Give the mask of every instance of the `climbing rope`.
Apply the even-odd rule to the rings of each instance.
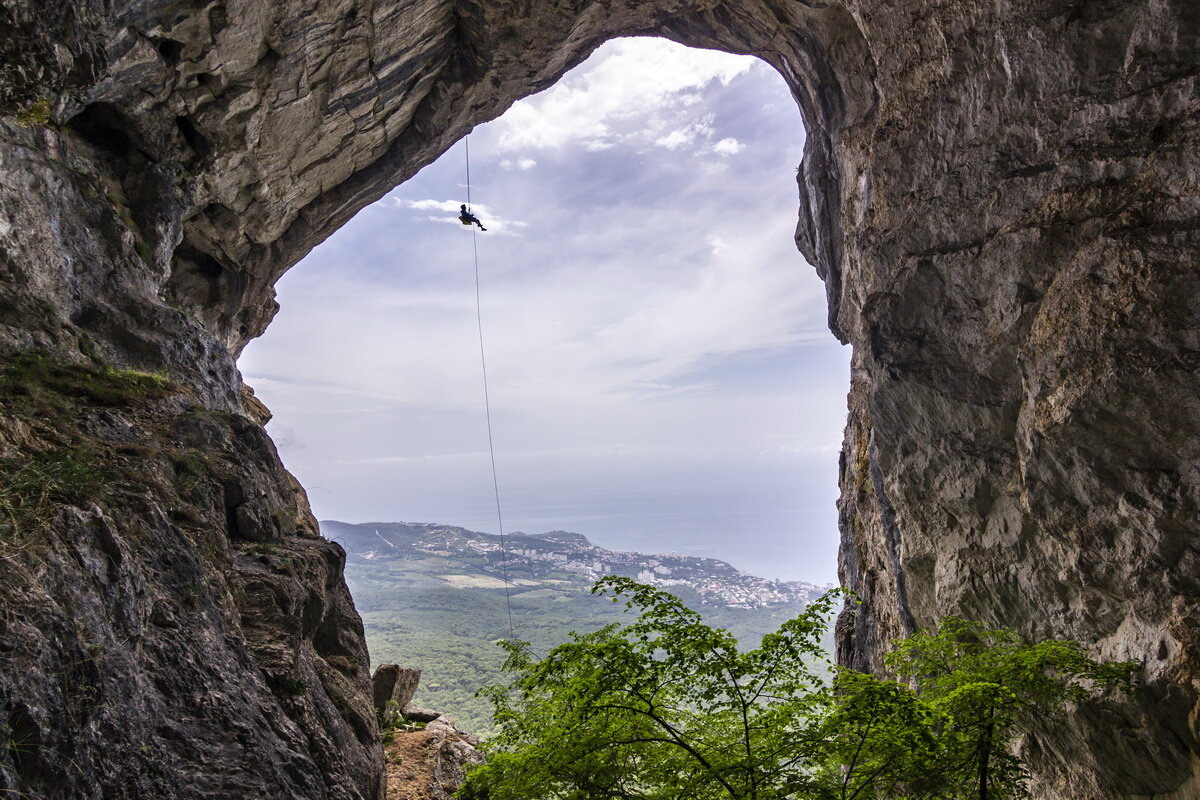
[[[469,211],[472,207],[471,196],[470,163],[469,148],[469,136],[464,137],[466,172],[467,204]],[[474,230],[472,227],[472,231],[474,234]]]
[[[487,373],[487,368],[481,307],[480,274],[476,226],[472,225],[471,229],[475,279],[476,308],[487,427],[488,442],[496,510],[502,553],[501,568],[504,585],[509,635],[510,640],[515,639],[509,578],[508,573],[508,552],[504,527],[497,473]],[[471,192],[469,142],[469,137],[464,139],[466,160],[466,184],[468,200],[468,210],[471,210]]]

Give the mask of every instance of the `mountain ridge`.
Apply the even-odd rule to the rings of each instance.
[[[320,521],[324,534],[343,544],[350,560],[380,561],[421,554],[452,559],[503,580],[506,572],[514,579],[545,580],[556,570],[591,581],[612,573],[662,588],[687,587],[695,590],[702,601],[737,608],[757,608],[777,603],[806,602],[831,587],[800,581],[774,580],[751,575],[720,559],[677,554],[611,550],[592,543],[585,535],[560,529],[536,534],[517,531],[502,536],[439,523],[385,522],[346,523],[334,520]]]

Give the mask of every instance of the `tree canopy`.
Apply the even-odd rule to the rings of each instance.
[[[488,689],[500,734],[488,744],[489,762],[471,774],[458,795],[467,800],[786,800],[882,800],[1008,800],[1023,797],[1025,772],[1009,747],[1019,727],[1033,715],[1052,713],[1068,700],[1129,680],[1132,666],[1097,664],[1072,642],[1022,643],[1016,634],[953,618],[897,644],[887,663],[896,680],[840,669],[831,686],[822,678],[828,667],[821,641],[839,593],[831,591],[747,651],[726,631],[712,627],[668,592],[612,576],[594,587],[639,612],[637,620],[574,636],[539,659],[524,642],[505,642],[513,683]]]

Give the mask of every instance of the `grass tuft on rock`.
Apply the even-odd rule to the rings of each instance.
[[[169,394],[176,387],[166,375],[102,365],[74,364],[55,360],[36,353],[22,353],[5,357],[0,366],[0,396],[13,399],[19,404],[41,406],[41,410],[65,411],[74,402],[113,407],[136,405]]]
[[[56,504],[84,502],[101,483],[101,474],[82,453],[67,449],[59,449],[29,457],[0,459],[0,537],[10,542],[21,535],[38,529],[47,523]]]
[[[78,433],[78,424],[87,407],[110,409],[135,409],[179,389],[164,375],[91,363],[79,364],[66,362],[35,352],[0,355],[0,432],[14,444],[31,435],[37,441],[6,448],[0,460],[0,541],[9,548],[33,542],[29,535],[46,530],[60,505],[84,505],[97,499],[98,493],[113,481],[113,471],[125,472],[124,459],[143,461],[154,453],[135,443],[109,443],[107,451],[97,449],[97,443]],[[25,428],[24,434],[11,433]]]
[[[14,116],[15,120],[22,125],[31,126],[41,126],[48,125],[51,119],[52,111],[52,104],[50,98],[40,97],[30,103]]]

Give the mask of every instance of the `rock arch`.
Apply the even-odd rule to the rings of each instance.
[[[174,758],[210,764],[208,780],[259,792],[254,776],[271,772],[284,797],[373,797],[377,791],[360,632],[340,581],[337,552],[313,538],[308,510],[254,419],[262,413],[243,392],[232,358],[273,316],[272,283],[327,233],[518,98],[547,86],[609,37],[642,34],[763,57],[786,77],[809,126],[796,241],[827,283],[832,331],[855,348],[840,500],[843,580],[863,597],[839,622],[839,658],[853,666],[875,666],[888,638],[952,612],[1016,627],[1028,635],[1077,637],[1105,656],[1146,661],[1146,700],[1082,710],[1100,729],[1064,726],[1027,740],[1041,797],[1187,796],[1196,789],[1197,510],[1200,479],[1198,191],[1200,12],[1190,0],[934,3],[923,0],[548,0],[375,2],[371,0],[250,0],[10,3],[0,11],[2,143],[0,203],[0,345],[168,372],[190,392],[190,403],[129,415],[133,430],[169,429],[160,449],[186,445],[227,463],[212,497],[152,486],[123,525],[103,503],[62,518],[54,552],[99,552],[117,571],[87,577],[91,557],[50,558],[45,631],[66,620],[71,580],[89,588],[78,604],[142,586],[117,609],[88,616],[87,626],[131,679],[97,664],[97,686],[125,699],[123,724],[153,730],[139,704],[167,717],[163,726],[191,744],[165,745]],[[48,754],[62,751],[84,703],[16,666],[0,671],[10,725]],[[220,541],[197,534],[172,559],[190,560],[220,591],[197,602],[208,616],[178,621],[191,595],[167,577],[163,552],[133,551],[131,529],[159,546],[184,541],[175,505],[194,505]],[[0,761],[3,779],[20,788],[82,780],[29,755]],[[76,742],[77,760],[136,775],[137,754],[104,752],[104,725]],[[79,657],[28,632],[8,632],[14,647],[42,648],[45,671]],[[256,763],[239,762],[217,734],[240,729]],[[23,448],[19,413],[2,428],[6,452]],[[225,715],[200,714],[215,690],[229,683]],[[171,783],[169,767],[144,780],[147,796]],[[220,641],[209,664],[195,665],[204,641]],[[163,679],[183,663],[196,667],[190,680]],[[160,647],[151,654],[127,644],[136,635]]]

